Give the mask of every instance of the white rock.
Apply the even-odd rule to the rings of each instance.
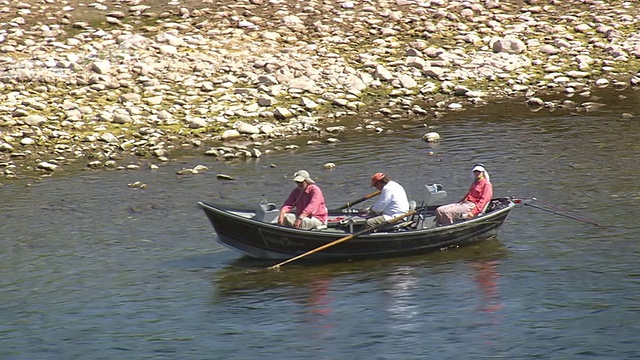
[[[108,132],[100,135],[100,140],[104,141],[111,144],[118,144],[119,142],[119,141],[116,136],[109,132]]]
[[[237,130],[233,129],[228,129],[230,130],[225,130],[221,136],[223,140],[226,140],[240,137],[241,135]]]
[[[22,139],[21,138],[20,144],[25,145],[31,145],[35,144],[35,140],[31,138],[27,137],[26,137]]]
[[[260,127],[260,131],[265,134],[270,134],[274,132],[275,131],[275,127],[273,125],[269,124],[265,124],[261,126]]]
[[[383,66],[379,64],[376,68],[374,75],[377,78],[384,81],[388,81],[392,79],[393,79],[393,74]]]
[[[30,115],[26,117],[25,117],[23,121],[28,125],[33,126],[38,126],[46,122],[47,121],[46,117],[45,117],[41,115]]]
[[[159,48],[160,53],[163,55],[173,55],[178,53],[178,51],[176,47],[175,46],[167,45],[161,45]]]
[[[208,167],[207,167],[203,165],[197,165],[193,170],[192,172],[195,174],[208,170]]]
[[[189,128],[195,129],[202,128],[207,126],[207,122],[206,119],[200,118],[192,118],[188,120],[189,124]]]
[[[236,129],[239,133],[244,134],[256,134],[260,133],[260,129],[257,126],[243,122],[239,122],[236,127]]]
[[[54,171],[58,170],[59,166],[58,165],[43,161],[43,162],[38,163],[37,167],[48,171]]]
[[[90,69],[94,72],[98,74],[107,74],[109,73],[111,69],[111,65],[109,61],[96,61],[91,64],[91,68]]]
[[[422,140],[426,142],[436,142],[440,140],[440,135],[436,132],[430,132],[424,135],[423,134]]]

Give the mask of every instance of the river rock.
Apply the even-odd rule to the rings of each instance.
[[[223,140],[227,140],[237,138],[241,136],[240,132],[234,129],[230,129],[225,131],[224,131],[221,137]]]
[[[256,134],[260,133],[260,128],[254,125],[243,122],[239,122],[236,126],[236,130],[241,134]]]
[[[38,168],[53,172],[53,171],[57,171],[61,168],[57,165],[49,162],[44,161],[37,164],[37,166]]]
[[[47,121],[46,117],[45,117],[41,115],[27,115],[23,120],[25,124],[32,126],[39,126],[46,122]]]
[[[526,51],[526,45],[521,40],[513,38],[500,38],[494,40],[491,45],[492,50],[497,53],[503,52],[511,54],[519,54]]]
[[[388,120],[402,118],[402,112],[442,118],[444,112],[484,103],[484,98],[542,94],[539,90],[589,97],[591,86],[610,86],[620,90],[640,83],[640,77],[628,71],[640,53],[637,29],[638,9],[631,3],[571,0],[544,2],[528,0],[521,4],[496,0],[459,2],[450,0],[369,2],[344,1],[330,8],[323,2],[305,2],[298,8],[288,7],[290,2],[251,0],[244,4],[223,0],[210,7],[196,7],[195,3],[172,1],[164,5],[137,0],[125,1],[114,8],[110,2],[99,1],[83,7],[47,0],[45,6],[5,1],[1,12],[9,14],[7,31],[0,31],[0,126],[16,134],[11,141],[3,134],[4,144],[37,143],[40,157],[48,152],[71,152],[80,158],[117,150],[162,161],[174,146],[199,146],[211,141],[231,141],[248,138],[266,144],[280,137],[319,132],[326,124],[303,120],[309,115],[338,124],[342,116],[359,116],[365,102],[388,101]],[[385,133],[384,124],[356,124],[348,129]],[[256,156],[250,148],[224,152],[223,158]],[[108,131],[118,134],[117,139],[103,139],[99,150],[89,144]],[[594,107],[561,105],[557,110],[595,111]],[[106,25],[84,19],[85,14],[95,15]],[[142,128],[162,128],[161,132],[138,131]],[[262,4],[280,6],[275,13]],[[36,162],[20,168],[35,169]],[[274,146],[263,153],[284,148]],[[21,159],[33,160],[27,152]],[[259,124],[256,119],[273,122]],[[250,126],[235,126],[240,121]]]
[[[424,135],[423,134],[422,140],[426,142],[436,142],[440,140],[440,134],[436,132],[430,132]]]

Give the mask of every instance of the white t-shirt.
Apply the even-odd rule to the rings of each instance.
[[[377,213],[382,213],[387,221],[388,220],[406,213],[409,211],[409,202],[405,190],[401,185],[394,181],[389,181],[383,188],[381,192],[380,197],[371,209]]]

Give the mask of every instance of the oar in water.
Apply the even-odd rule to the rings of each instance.
[[[337,210],[341,210],[352,207],[352,206],[362,202],[376,196],[382,193],[378,190],[354,201],[353,202],[349,202],[342,206],[337,208]]]
[[[330,247],[335,245],[352,239],[359,236],[377,229],[386,225],[392,224],[401,220],[416,213],[418,210],[412,210],[412,211],[391,219],[383,223],[370,228],[367,228],[355,233],[336,240],[306,252],[300,255],[294,257],[272,266],[267,269],[276,269],[283,265],[307,256]]]

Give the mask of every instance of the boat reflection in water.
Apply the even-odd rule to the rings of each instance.
[[[404,265],[393,266],[383,278],[385,285],[385,308],[391,320],[390,330],[401,331],[409,334],[421,333],[422,322],[436,312],[442,312],[442,308],[449,301],[449,309],[455,313],[467,314],[474,313],[476,325],[481,325],[489,342],[494,342],[499,333],[497,329],[500,317],[499,311],[504,306],[500,297],[500,276],[499,269],[502,253],[479,254],[475,253],[456,260],[452,255],[438,260],[444,261],[446,270],[455,270],[442,272],[439,261],[427,261]],[[454,299],[438,298],[440,287],[457,294]],[[436,273],[425,272],[425,266],[432,265]],[[500,246],[498,242],[486,248],[491,249],[493,245]],[[456,310],[456,306],[461,306],[460,312]],[[468,302],[475,305],[464,305]]]
[[[500,275],[498,271],[499,260],[486,260],[486,261],[473,262],[472,266],[475,271],[475,278],[482,297],[482,302],[479,308],[480,311],[488,313],[492,313],[501,310],[503,306],[503,304],[500,299],[499,288],[499,281]]]
[[[268,270],[269,262],[246,258],[236,260],[213,275],[214,301],[228,303],[235,308],[245,308],[257,314],[263,321],[270,322],[273,317],[286,318],[287,322],[303,325],[305,332],[318,341],[336,336],[335,332],[343,333],[346,327],[356,326],[360,322],[366,321],[370,331],[385,331],[396,334],[401,338],[420,336],[428,319],[448,311],[463,321],[470,321],[483,327],[492,342],[497,334],[498,314],[503,305],[500,297],[499,268],[501,259],[509,254],[497,239],[455,250],[410,257],[381,260],[369,260],[339,263],[294,264],[279,271]],[[257,311],[256,304],[261,304]]]

